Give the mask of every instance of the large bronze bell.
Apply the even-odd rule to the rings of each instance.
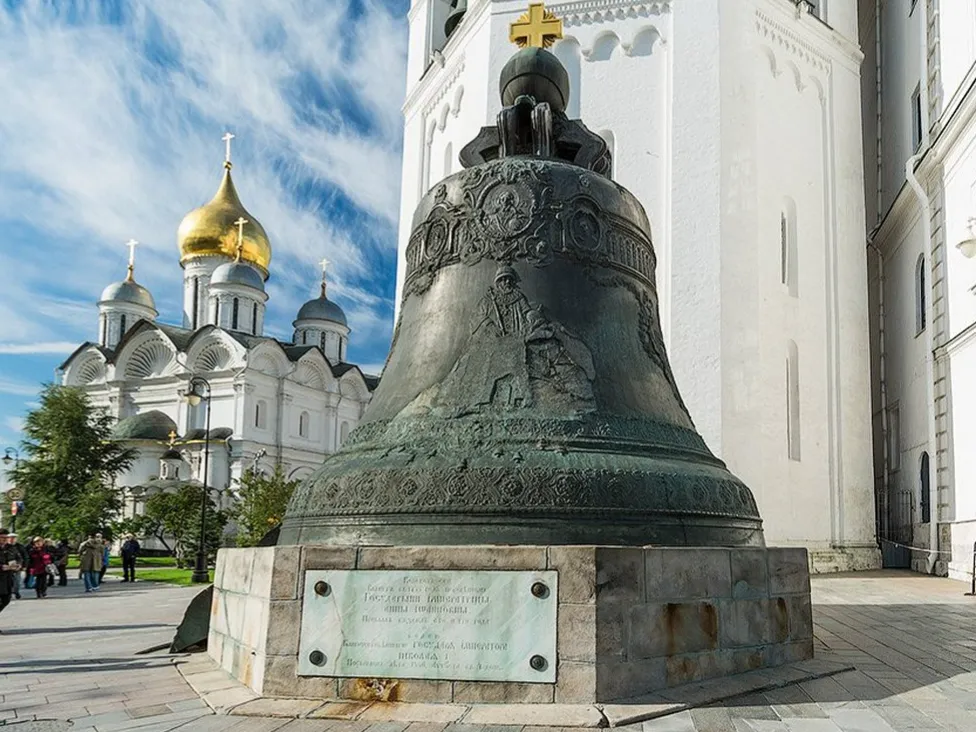
[[[502,73],[501,90],[513,102],[460,153],[465,169],[437,183],[418,204],[406,256],[406,273],[401,312],[384,373],[360,427],[293,496],[281,532],[279,543],[344,544],[566,544],[763,546],[761,522],[752,493],[705,446],[684,406],[669,365],[659,321],[654,254],[647,217],[638,199],[606,176],[611,161],[603,139],[563,113],[569,90],[566,74],[553,55],[536,47],[517,52]]]

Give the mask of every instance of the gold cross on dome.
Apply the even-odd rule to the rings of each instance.
[[[238,261],[241,259],[244,246],[243,239],[243,227],[249,221],[241,217],[233,223],[238,227],[238,240],[236,248]]]
[[[176,440],[178,436],[175,430],[171,430],[168,434],[169,440],[169,447],[172,448],[176,445]]]
[[[235,138],[235,135],[234,135],[228,131],[221,139],[225,142],[225,167],[231,167],[231,140]]]
[[[563,37],[562,26],[562,20],[558,18],[550,11],[546,10],[542,2],[528,4],[530,9],[510,25],[510,41],[522,48],[529,46],[543,48],[550,48],[556,40]]]
[[[132,280],[134,273],[134,265],[135,247],[140,243],[132,238],[125,244],[129,249],[128,272],[127,279]]]

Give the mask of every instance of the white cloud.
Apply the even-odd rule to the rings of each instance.
[[[335,262],[333,292],[342,299],[359,338],[385,342],[392,327],[386,284],[375,282],[369,262],[384,256],[392,263],[398,198],[405,34],[402,19],[377,0],[282,0],[270,4],[243,0],[128,1],[122,4],[97,2],[0,4],[0,89],[4,89],[0,125],[0,223],[45,233],[44,242],[34,242],[27,233],[0,256],[0,267],[19,274],[0,295],[0,349],[81,340],[95,335],[94,301],[104,284],[124,276],[124,241],[133,236],[146,244],[138,253],[137,278],[152,289],[164,321],[179,321],[181,271],[176,261],[175,232],[183,214],[211,197],[219,180],[223,149],[220,137],[227,126],[236,133],[234,178],[244,203],[270,233],[274,249],[269,316],[272,328],[286,332],[303,293],[316,285],[314,262],[325,256]],[[308,197],[309,186],[329,185],[329,198]],[[108,16],[109,11],[123,14],[121,25]]]
[[[13,355],[59,354],[68,355],[75,351],[78,347],[77,343],[64,341],[66,342],[45,342],[13,344],[9,343],[0,343],[0,354]]]
[[[20,396],[36,396],[41,390],[41,385],[32,385],[0,377],[0,394],[4,394]]]
[[[24,422],[23,417],[9,416],[4,418],[3,423],[10,432],[17,434],[21,432],[23,428]]]

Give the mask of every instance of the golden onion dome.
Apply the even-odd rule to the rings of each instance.
[[[218,192],[210,202],[188,213],[181,222],[177,233],[181,265],[199,257],[221,255],[231,258],[236,258],[239,233],[236,223],[241,217],[247,221],[243,226],[243,248],[241,259],[255,265],[267,280],[272,253],[269,239],[263,227],[242,205],[232,181],[228,162]]]

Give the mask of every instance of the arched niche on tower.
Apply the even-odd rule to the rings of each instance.
[[[581,49],[578,40],[571,36],[566,36],[555,44],[552,49],[553,53],[560,61],[567,70],[570,82],[570,97],[566,112],[567,116],[572,119],[578,119],[580,115],[581,89]]]

